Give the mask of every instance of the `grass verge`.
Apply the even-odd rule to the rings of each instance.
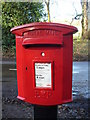
[[[73,61],[87,61],[88,59],[88,40],[80,40],[82,39],[76,40],[74,38],[73,43]]]

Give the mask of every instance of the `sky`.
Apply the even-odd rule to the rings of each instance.
[[[56,20],[60,21],[58,20],[69,20],[73,18],[76,14],[76,12],[77,11],[78,14],[81,14],[82,12],[81,3],[80,5],[80,0],[51,0],[50,6],[50,10],[51,18],[52,21]],[[75,12],[75,8],[76,10]]]

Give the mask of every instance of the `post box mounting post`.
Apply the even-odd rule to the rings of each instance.
[[[57,105],[55,106],[42,106],[34,105],[34,120],[57,120]]]

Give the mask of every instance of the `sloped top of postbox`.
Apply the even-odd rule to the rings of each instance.
[[[40,22],[35,22],[37,23],[32,23],[19,26],[15,27],[10,30],[12,33],[17,35],[22,36],[23,34],[24,33],[28,31],[35,30],[56,30],[60,31],[64,34],[72,34],[78,31],[76,27],[68,25],[56,23]]]

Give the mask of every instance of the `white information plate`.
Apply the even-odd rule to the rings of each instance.
[[[38,88],[42,87],[40,88],[44,87],[47,88],[51,88],[51,63],[35,63],[35,77],[36,87],[40,87]]]

